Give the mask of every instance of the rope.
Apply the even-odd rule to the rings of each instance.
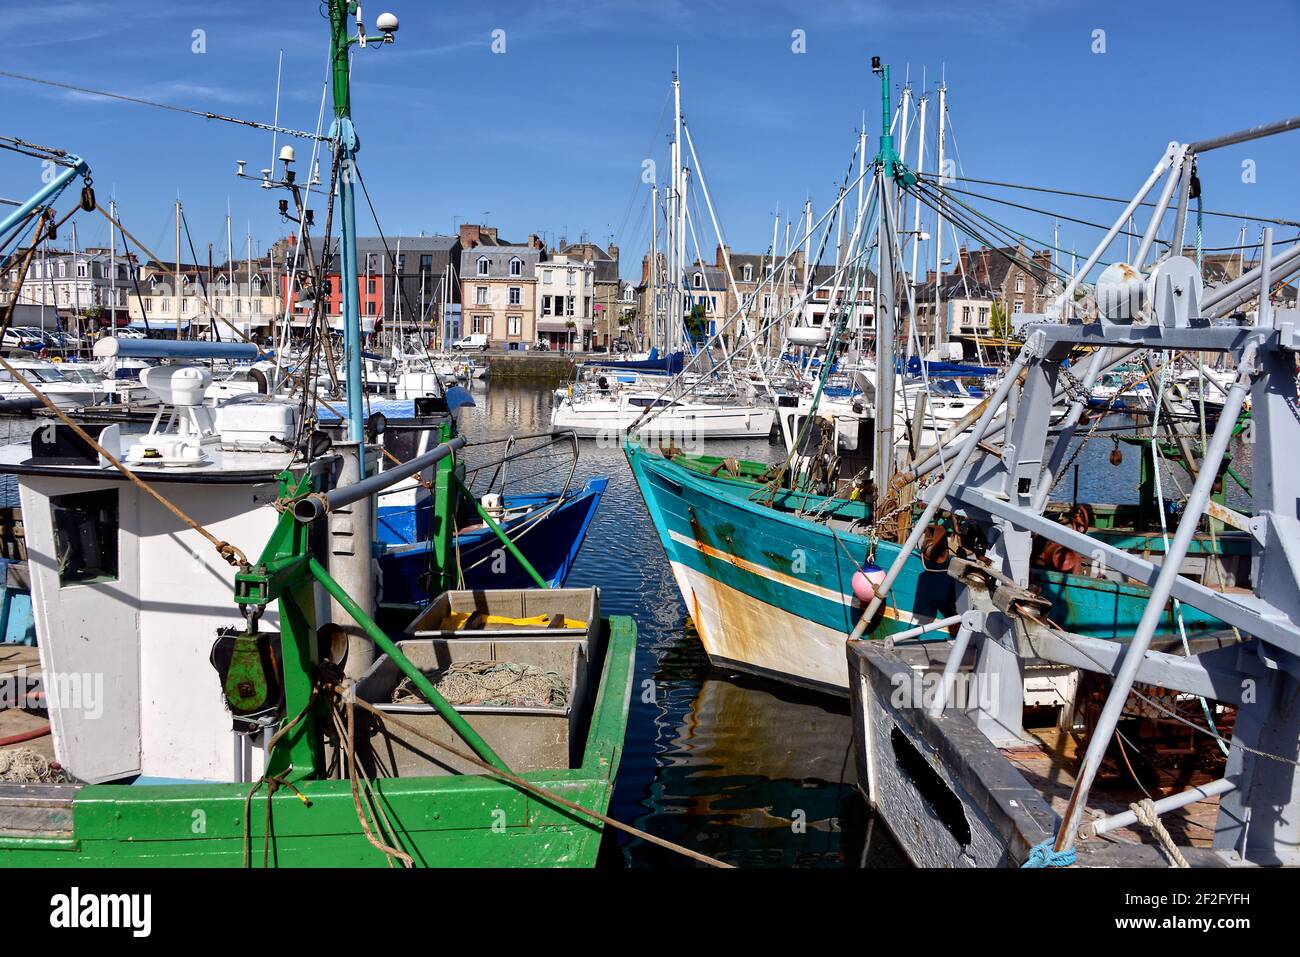
[[[1027,858],[1021,866],[1022,869],[1055,867],[1067,867],[1076,863],[1077,854],[1074,848],[1062,852],[1053,850],[1053,841],[1048,839],[1032,847]]]
[[[453,705],[551,707],[563,709],[569,701],[569,686],[557,672],[545,670],[534,665],[514,662],[477,660],[455,664],[443,670],[426,671],[425,676],[431,680],[438,676],[434,687]],[[391,698],[392,703],[423,702],[423,697],[406,677],[395,689]]]
[[[731,868],[735,866],[626,824],[598,811],[580,805],[514,774],[496,768],[474,755],[460,750],[435,738],[421,729],[401,721],[360,699],[355,699],[354,704],[385,722],[403,730],[441,748],[461,760],[476,766],[491,775],[500,778],[540,797],[546,801],[576,812],[655,845],[680,854],[690,859],[718,868]]]
[[[1145,798],[1138,802],[1131,803],[1129,806],[1140,822],[1149,828],[1159,841],[1172,860],[1172,866],[1180,868],[1189,868],[1190,866],[1175,843],[1160,818],[1155,808],[1154,802],[1149,798]]]
[[[17,748],[8,750],[0,750],[0,781],[11,783],[67,783],[70,779],[64,770],[51,762],[38,752],[29,748]]]
[[[6,71],[0,71],[0,77],[49,86],[70,91],[188,114],[200,117],[307,139],[329,141],[329,137],[274,125],[215,113],[210,111],[199,110],[122,94],[109,92]]]

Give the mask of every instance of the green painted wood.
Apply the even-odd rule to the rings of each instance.
[[[251,867],[261,867],[266,847],[272,867],[387,867],[387,859],[366,841],[358,822],[348,781],[306,779],[297,784],[309,805],[285,788],[271,796],[271,838],[266,838],[267,795],[263,786],[253,798],[245,835],[245,804],[250,784],[98,785],[81,788],[73,804],[73,836],[65,840],[0,833],[0,867],[242,867],[247,842]],[[378,780],[375,787],[398,834],[398,843],[420,866],[473,867],[593,866],[604,825],[486,774]],[[526,773],[524,779],[600,813],[606,813],[622,753],[631,695],[637,627],[629,617],[607,619],[607,648],[580,768]]]

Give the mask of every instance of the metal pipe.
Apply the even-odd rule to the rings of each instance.
[[[965,430],[964,426],[959,430],[955,427],[946,433],[940,445],[926,452],[908,474],[908,480],[913,481],[925,476],[945,462],[940,453],[943,442]],[[1112,348],[1110,357],[1101,370],[1101,375],[1126,361],[1134,353],[1139,350],[1134,347]],[[1006,422],[1002,421],[991,427],[984,437],[985,440],[992,440],[1000,436],[1006,427]],[[1053,400],[1064,397],[1066,390],[1064,384],[1060,384],[1054,391]],[[959,453],[968,440],[963,440],[963,444],[947,451]]]
[[[1265,227],[1263,231],[1260,270],[1259,301],[1257,309],[1257,325],[1263,327],[1273,327],[1273,320],[1270,297],[1272,274],[1273,248],[1273,234],[1272,227]]]
[[[1219,420],[1201,464],[1201,470],[1188,496],[1185,509],[1172,541],[1167,549],[1138,626],[1127,648],[1079,769],[1075,786],[1055,842],[1055,850],[1062,853],[1073,846],[1090,790],[1136,676],[1160,621],[1183,562],[1204,513],[1224,455],[1237,423],[1237,419],[1250,388],[1257,347],[1253,342],[1243,353],[1239,376],[1227,395]]]
[[[6,239],[9,233],[25,221],[30,214],[44,205],[55,196],[75,177],[90,172],[87,164],[78,157],[69,155],[62,161],[57,160],[53,162],[70,164],[32,197],[17,206],[15,210],[0,222],[0,240]]]
[[[1153,210],[1149,223],[1141,239],[1138,250],[1131,264],[1134,268],[1140,270],[1153,244],[1175,188],[1181,180],[1181,169],[1187,154],[1187,145],[1181,145],[1177,149],[1155,210]]]
[[[915,523],[891,566],[883,584],[879,587],[850,635],[850,640],[860,639],[866,628],[894,584],[926,528],[973,453],[982,441],[995,412],[1005,401],[1021,370],[1026,364],[1042,337],[1041,333],[1035,335],[1023,346],[1002,380],[973,431],[935,491],[919,520]]]
[[[1070,281],[1053,303],[1056,311],[1069,302],[1080,282],[1097,263],[1107,248],[1171,163],[1177,144],[1171,143],[1158,163],[1133,199],[1129,202],[1081,268],[1071,276]]]
[[[1272,123],[1257,126],[1215,138],[1207,139],[1190,144],[1188,148],[1191,152],[1200,153],[1300,128],[1300,116],[1295,116],[1290,118]]]
[[[1067,452],[1086,405],[1086,397],[1073,400],[1062,424],[1037,491],[1033,505],[1034,510],[1040,512],[1044,509],[1053,487],[1058,471]],[[1090,394],[1104,368],[1113,361],[1114,350],[1098,349],[1092,358],[1081,384],[1082,390]]]
[[[1217,318],[1226,315],[1239,305],[1247,301],[1255,295],[1255,289],[1261,277],[1261,269],[1256,267],[1231,282],[1208,293],[1202,300],[1201,313],[1204,318]],[[1279,280],[1286,277],[1300,267],[1300,244],[1295,244],[1286,252],[1274,258],[1271,265],[1274,277]]]
[[[496,769],[509,772],[509,768],[504,762],[398,647],[358,605],[318,561],[312,556],[308,561],[308,567],[312,575],[360,626],[365,634],[386,654],[459,736],[477,755]]]
[[[294,516],[299,522],[310,523],[327,511],[350,504],[362,498],[375,494],[388,487],[423,470],[463,447],[466,441],[465,436],[458,436],[421,456],[345,487],[333,489],[322,496],[309,496],[297,501],[294,506]]]
[[[932,718],[939,718],[946,708],[958,672],[974,629],[973,623],[964,616],[958,616],[962,623],[952,646],[942,674],[940,685],[928,711]]]
[[[1237,784],[1227,778],[1223,778],[1205,785],[1197,786],[1153,802],[1154,809],[1158,815],[1237,790]],[[1137,821],[1137,816],[1131,809],[1114,815],[1094,820],[1084,825],[1079,829],[1079,837],[1090,838],[1133,824]]]
[[[237,360],[254,360],[263,354],[257,345],[250,342],[208,342],[184,340],[178,341],[106,337],[98,340],[94,346],[94,355],[98,358],[120,357],[127,358],[216,359]]]
[[[931,632],[943,629],[955,624],[959,624],[962,620],[962,614],[952,616],[936,620],[889,636],[889,640],[896,644],[901,641],[909,640]]]
[[[456,482],[473,503],[476,510],[482,520],[503,544],[512,556],[528,574],[539,588],[547,589],[551,587],[547,580],[543,579],[534,567],[523,555],[514,542],[484,508],[481,503],[469,490],[457,475]]]

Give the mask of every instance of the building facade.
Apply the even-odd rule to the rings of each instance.
[[[550,257],[538,266],[537,335],[548,348],[584,351],[598,345],[598,333],[595,326],[595,281],[596,271],[594,263],[575,256],[561,253]]]
[[[129,304],[140,270],[134,257],[121,254],[115,256],[106,248],[91,247],[81,251],[38,250],[27,269],[23,282],[19,284],[20,268],[15,260],[0,276],[0,304],[13,303],[40,307],[41,322],[48,328],[63,328],[83,333],[109,326],[114,319],[121,325],[127,321]]]
[[[491,348],[515,351],[535,348],[537,343],[537,268],[543,254],[540,242],[531,237],[528,245],[482,244],[462,249],[460,258],[462,335],[485,334]]]

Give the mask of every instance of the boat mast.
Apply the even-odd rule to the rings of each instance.
[[[181,341],[181,299],[182,295],[181,276],[180,218],[181,214],[181,204],[178,196],[175,205],[175,260],[174,264],[175,302],[175,314],[176,340]]]
[[[649,273],[650,303],[650,314],[651,318],[649,340],[651,346],[659,341],[659,306],[658,251],[658,189],[657,182],[652,184],[652,192],[651,215],[652,222]]]
[[[897,180],[911,178],[895,149],[891,132],[889,67],[881,64],[878,57],[873,57],[872,70],[881,77],[882,121],[881,140],[876,162],[880,202],[877,235],[879,254],[879,291],[876,313],[876,384],[874,465],[875,513],[878,519],[888,492],[894,464],[893,432],[895,393],[895,340],[896,336],[895,283],[896,279],[895,242],[897,226]]]
[[[354,40],[347,35],[347,16],[356,12],[357,4],[348,0],[328,0],[331,31],[332,94],[335,119],[330,134],[339,153],[339,172],[336,179],[340,206],[342,230],[341,243],[342,320],[344,336],[348,425],[348,438],[359,443],[364,437],[364,416],[360,332],[359,279],[357,264],[355,199],[354,195],[355,159],[359,146],[351,117],[350,88],[350,48]],[[364,457],[360,472],[364,476]]]
[[[936,213],[935,249],[936,275],[934,320],[933,334],[936,345],[946,344],[948,336],[948,323],[940,317],[943,267],[942,252],[944,220],[943,211],[943,188],[945,181],[945,175],[946,103],[946,82],[941,78],[938,90],[938,126],[937,157],[940,192]],[[918,158],[918,170],[921,168]]]

